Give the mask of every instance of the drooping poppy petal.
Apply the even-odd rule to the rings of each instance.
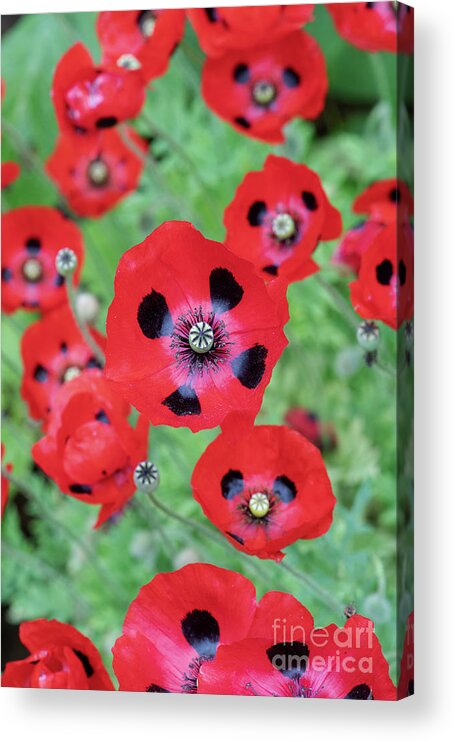
[[[202,71],[202,95],[209,108],[243,134],[270,143],[284,142],[283,126],[296,116],[314,120],[323,110],[328,87],[328,82],[324,57],[316,41],[303,31],[295,31],[279,40],[265,45],[230,51],[218,58],[207,58]]]
[[[408,54],[413,54],[414,32],[414,13],[413,8],[402,3],[386,2],[354,2],[350,3],[331,3],[326,6],[332,17],[337,31],[346,41],[363,50],[371,52],[388,51],[393,53],[400,52]]]
[[[330,528],[335,500],[325,466],[319,450],[302,436],[285,426],[257,426],[235,444],[227,435],[222,433],[210,444],[197,463],[191,481],[194,496],[203,509],[205,514],[236,548],[249,554],[280,561],[284,555],[280,550],[300,538],[317,538]]]
[[[58,273],[55,266],[55,258],[60,248],[69,247],[74,251],[78,259],[78,264],[73,280],[78,283],[84,256],[83,238],[78,226],[56,209],[48,206],[26,206],[13,209],[2,215],[2,310],[10,314],[18,309],[48,311],[64,303],[66,299],[65,280]]]
[[[142,76],[147,82],[161,75],[166,71],[171,56],[181,39],[184,31],[185,10],[129,10],[127,11],[105,11],[98,14],[96,28],[98,39],[102,49],[102,58],[103,64],[115,64],[125,55],[132,55],[140,62]]]
[[[144,586],[129,607],[123,626],[122,634],[113,647],[113,664],[120,690],[154,692],[197,693],[200,670],[203,665],[212,662],[220,648],[247,636],[256,607],[255,588],[248,579],[237,573],[208,564],[190,564],[172,573],[157,574],[150,583]],[[235,601],[228,598],[235,595]]]
[[[187,15],[198,37],[199,43],[208,56],[219,56],[229,50],[249,48],[276,40],[301,27],[312,20],[314,4],[306,5],[280,5],[264,7],[237,7],[197,8],[188,10]]]
[[[21,396],[27,404],[30,416],[37,420],[45,420],[51,410],[54,397],[61,385],[76,377],[85,369],[100,368],[100,364],[83,338],[68,306],[50,313],[27,328],[21,338],[21,353],[24,370],[22,379]],[[89,330],[100,348],[105,348],[105,338],[95,329]]]
[[[311,258],[320,240],[330,240],[339,236],[342,226],[340,212],[330,204],[317,174],[304,165],[296,164],[285,158],[269,154],[261,171],[248,172],[238,187],[233,200],[225,210],[224,223],[227,230],[225,244],[230,250],[251,261],[264,279],[271,280],[278,276],[289,282],[302,279],[316,271],[318,267]]]
[[[55,620],[38,619],[22,623],[19,630],[20,640],[30,653],[26,659],[7,663],[2,678],[2,686],[7,687],[108,691],[114,688],[98,651],[91,641],[72,626]]]
[[[220,244],[206,239],[188,222],[167,222],[121,257],[115,280],[115,296],[108,313],[107,326],[106,373],[121,394],[154,424],[167,424],[175,427],[186,426],[195,431],[224,424],[230,414],[239,413],[246,423],[251,423],[258,411],[273,368],[286,344],[283,326],[287,318],[284,292],[276,291],[271,295],[250,264],[233,254]]]

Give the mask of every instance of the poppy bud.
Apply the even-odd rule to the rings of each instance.
[[[362,321],[357,330],[357,341],[362,348],[370,354],[378,349],[380,341],[380,333],[378,325],[372,321]]]
[[[96,320],[98,318],[100,306],[97,297],[89,292],[82,292],[77,295],[76,302],[76,307],[78,316],[84,323],[93,324]]]
[[[151,461],[146,460],[139,463],[136,467],[134,473],[134,482],[136,487],[139,491],[153,494],[157,489],[160,482],[160,475],[158,469]]]

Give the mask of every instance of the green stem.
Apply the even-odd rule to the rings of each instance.
[[[331,610],[339,614],[343,614],[344,608],[343,604],[338,601],[328,592],[322,588],[310,577],[306,574],[294,568],[287,564],[280,562],[280,567],[299,580],[303,583]]]
[[[370,56],[371,64],[376,82],[378,95],[379,99],[384,101],[390,103],[390,88],[386,70],[383,58],[377,53],[371,53]]]
[[[314,278],[330,297],[341,313],[352,327],[357,331],[359,323],[359,319],[352,309],[350,305],[334,286],[333,286],[328,282],[319,274],[315,274]]]
[[[91,334],[87,325],[80,317],[77,310],[76,295],[73,282],[73,276],[67,276],[66,285],[69,304],[75,321],[86,343],[93,352],[98,362],[104,367],[105,361],[105,355],[96,342]]]

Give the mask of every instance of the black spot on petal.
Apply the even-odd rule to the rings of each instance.
[[[101,129],[110,128],[116,126],[118,122],[117,118],[113,116],[109,116],[107,117],[102,117],[97,120],[95,125],[97,129]]]
[[[65,276],[63,276],[59,274],[58,273],[55,277],[55,281],[54,282],[56,287],[60,287],[64,285],[65,283]]]
[[[197,652],[199,656],[206,658],[214,658],[220,638],[220,629],[217,621],[209,611],[196,609],[190,612],[182,619],[181,623],[182,633],[187,641]]]
[[[306,207],[310,211],[314,211],[318,209],[318,204],[315,196],[312,192],[306,191],[302,191],[302,199]]]
[[[156,339],[163,336],[171,336],[173,329],[173,324],[172,319],[165,297],[153,289],[150,293],[144,296],[138,307],[137,316],[137,320],[141,330],[146,337],[150,339]]]
[[[250,75],[248,66],[246,64],[240,63],[234,69],[233,73],[233,77],[235,81],[242,84],[246,83],[249,79]]]
[[[309,652],[307,645],[300,642],[278,643],[266,649],[267,656],[273,667],[281,672],[284,676],[293,680],[298,680],[305,672],[308,664]]]
[[[82,664],[87,677],[90,678],[94,674],[94,670],[87,656],[79,650],[73,649],[74,654],[78,657]]]
[[[391,261],[385,258],[376,268],[376,276],[378,283],[385,286],[389,285],[393,274],[393,266]]]
[[[241,545],[244,545],[244,540],[239,536],[235,534],[230,532],[226,532],[226,534],[236,541]]]
[[[66,342],[62,342],[60,346],[60,351],[64,354],[66,354],[68,350],[68,347]]]
[[[89,495],[92,494],[92,490],[91,486],[87,485],[79,484],[72,484],[69,488],[70,492],[74,494],[85,494]]]
[[[210,295],[213,308],[215,312],[222,313],[231,310],[238,305],[242,298],[244,293],[243,289],[228,269],[222,268],[216,268],[211,271],[209,280],[210,286]]]
[[[218,19],[218,13],[216,8],[204,8],[205,13],[210,23],[215,23]]]
[[[301,80],[300,76],[294,69],[289,67],[284,69],[282,74],[283,80],[286,86],[290,88],[294,88],[299,85]]]
[[[222,477],[221,484],[221,488],[222,496],[226,499],[231,499],[244,490],[244,486],[243,473],[237,470],[230,470]]]
[[[414,695],[414,679],[411,679],[408,684],[408,696]]]
[[[102,368],[102,364],[93,356],[91,357],[90,357],[86,364],[86,368],[97,368],[101,369]]]
[[[27,250],[30,254],[35,254],[39,252],[41,248],[41,240],[37,237],[31,237],[26,240],[25,246]]]
[[[398,273],[400,285],[403,287],[406,282],[406,277],[407,271],[406,266],[403,260],[399,261],[398,269]]]
[[[41,383],[43,383],[47,381],[48,377],[48,372],[46,368],[42,365],[41,364],[37,364],[34,370],[33,374],[33,378],[37,381]]]
[[[13,273],[11,269],[5,267],[1,269],[1,280],[5,282],[9,282],[13,277]]]
[[[170,691],[162,687],[155,684],[152,684],[147,687],[146,692],[157,693],[170,693]]]
[[[250,122],[244,117],[243,116],[239,116],[239,117],[234,118],[234,122],[241,127],[247,129],[249,129],[251,126]]]
[[[96,413],[95,418],[96,420],[105,424],[110,424],[110,421],[105,411],[101,409]]]
[[[182,386],[175,391],[163,400],[161,403],[177,416],[196,415],[201,414],[201,408],[200,403],[195,391],[190,387],[186,386]]]
[[[232,361],[231,366],[234,374],[243,386],[249,389],[255,389],[260,383],[263,377],[265,370],[265,362],[268,352],[266,347],[257,343],[256,345],[249,349],[244,351]]]
[[[369,686],[365,684],[360,684],[351,689],[352,690],[343,698],[353,700],[367,700],[372,699],[372,695],[371,690]]]
[[[390,192],[389,197],[391,202],[395,203],[399,203],[401,200],[401,193],[399,189],[400,188],[393,188]]]
[[[251,226],[259,226],[262,224],[267,213],[267,207],[265,201],[255,201],[250,207],[248,211],[247,218]]]
[[[270,265],[263,267],[263,271],[273,276],[277,276],[278,274],[279,267],[276,265]]]
[[[285,475],[281,475],[276,478],[274,482],[273,489],[274,493],[279,497],[282,502],[287,503],[291,502],[297,495],[297,491],[296,484]]]

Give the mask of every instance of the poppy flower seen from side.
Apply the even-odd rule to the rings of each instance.
[[[197,8],[188,10],[187,15],[197,35],[202,49],[209,56],[219,56],[232,49],[244,49],[271,42],[284,36],[292,31],[300,29],[303,25],[313,20],[313,4],[305,5],[279,5],[264,7],[235,7]]]
[[[335,429],[332,423],[322,421],[317,413],[302,407],[296,407],[291,409],[286,413],[285,420],[287,425],[305,437],[323,453],[333,451],[337,445],[337,438]]]
[[[380,231],[362,256],[358,279],[350,284],[351,302],[355,311],[364,319],[372,319],[381,321],[396,330],[400,327],[403,321],[411,319],[413,314],[413,281],[414,265],[412,231],[390,224]]]
[[[143,586],[129,608],[123,625],[122,634],[113,647],[113,665],[120,691],[146,691],[154,693],[197,693],[201,667],[212,662],[221,647],[244,638],[248,633],[256,606],[255,589],[252,583],[240,574],[208,564],[189,564],[175,572],[158,574],[147,585]],[[235,601],[228,598],[235,595]]]
[[[3,517],[7,504],[9,496],[9,481],[7,477],[2,474],[1,477],[1,517]],[[1,445],[1,455],[2,467],[8,472],[12,472],[12,464],[8,463],[5,465],[3,464],[3,460],[5,452],[5,447],[3,443]]]
[[[96,65],[84,45],[79,42],[69,48],[59,61],[56,67],[52,84],[51,94],[60,131],[75,134],[93,133],[101,129],[110,128],[128,119],[137,117],[145,101],[145,85],[140,69],[129,69],[125,60],[125,66],[118,65]]]
[[[8,313],[14,312],[18,309],[48,311],[66,302],[65,280],[56,270],[55,259],[59,250],[64,247],[71,248],[77,256],[78,264],[74,279],[77,285],[84,256],[84,251],[82,234],[77,225],[55,208],[46,206],[26,206],[13,209],[2,215],[2,254],[1,258],[2,310]]]
[[[349,618],[343,628],[332,624],[322,628],[313,628],[311,617],[302,605],[300,615],[297,607],[292,605],[292,612],[288,616],[281,593],[270,593],[263,596],[264,605],[259,604],[254,628],[250,631],[250,637],[237,643],[221,647],[212,664],[201,667],[198,693],[359,700],[396,700],[396,689],[390,677],[388,664],[385,658],[372,621],[359,615]]]
[[[402,3],[386,2],[354,2],[350,3],[331,3],[326,6],[333,19],[337,32],[349,43],[365,51],[373,52],[384,51],[395,53],[400,52],[408,54],[413,54],[414,34],[414,13],[413,8]]]
[[[30,653],[25,659],[7,663],[2,678],[2,687],[109,691],[115,689],[97,649],[89,639],[71,625],[55,620],[38,619],[20,624],[19,633],[20,640]]]
[[[144,159],[128,147],[116,129],[109,129],[90,136],[80,136],[75,147],[74,138],[65,134],[60,134],[53,152],[46,162],[46,171],[54,181],[71,208],[80,217],[99,217],[114,207],[137,188],[144,166]],[[137,149],[146,156],[148,145],[133,129],[127,128],[128,136]]]
[[[21,354],[24,368],[21,389],[21,395],[27,405],[30,416],[37,420],[45,420],[51,411],[54,397],[63,384],[77,377],[85,369],[100,368],[100,364],[83,338],[69,307],[65,307],[49,314],[27,327],[21,338]],[[105,337],[95,329],[90,328],[90,332],[100,348],[105,348]]]
[[[284,142],[283,126],[297,116],[306,119],[315,119],[323,110],[328,88],[328,82],[324,56],[316,41],[303,31],[295,31],[276,41],[265,45],[229,51],[219,58],[207,58],[202,71],[202,95],[208,107],[242,134],[273,144]]]
[[[126,11],[105,11],[98,14],[96,29],[99,42],[102,49],[102,64],[116,64],[124,58],[132,55],[140,62],[143,79],[147,82],[161,75],[166,71],[171,56],[183,36],[185,15],[185,10],[130,10]]]
[[[279,561],[284,557],[283,548],[299,539],[309,539],[321,536],[330,528],[335,500],[328,475],[320,451],[304,437],[285,426],[256,426],[236,444],[223,432],[210,444],[197,462],[191,481],[194,496],[209,519],[237,549],[264,559],[270,558]]]
[[[133,473],[137,463],[146,458],[148,439],[148,423],[140,416],[135,429],[130,425],[127,418],[129,407],[112,389],[100,372],[84,372],[71,381],[63,385],[54,397],[52,411],[48,419],[46,436],[32,446],[32,455],[35,462],[51,478],[56,482],[62,492],[88,504],[101,506],[95,527],[98,527],[113,515],[122,510],[135,491]]]
[[[154,424],[189,427],[193,432],[225,424],[235,417],[237,422],[251,423],[259,411],[264,391],[270,380],[272,371],[287,342],[282,328],[288,317],[285,292],[269,292],[263,281],[255,275],[253,266],[230,252],[221,244],[208,240],[190,224],[185,222],[165,222],[141,243],[128,250],[120,260],[115,279],[115,296],[107,314],[106,374],[121,394]]]
[[[254,264],[259,275],[269,280],[279,276],[288,282],[300,280],[320,269],[311,257],[320,240],[329,240],[340,236],[342,223],[339,211],[330,204],[319,177],[316,173],[303,164],[296,164],[285,158],[269,154],[262,170],[247,173],[236,191],[234,198],[225,210],[224,219],[226,230],[225,244],[231,250]]]

